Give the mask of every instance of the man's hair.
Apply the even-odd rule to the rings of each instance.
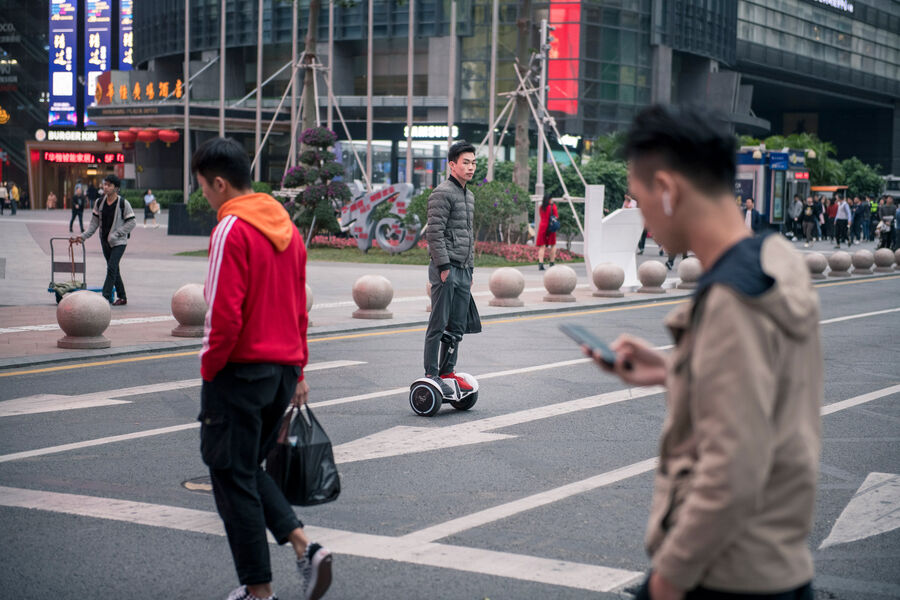
[[[460,140],[452,144],[448,152],[448,162],[457,162],[460,155],[466,153],[470,152],[474,154],[476,150],[472,144],[464,140]]]
[[[104,181],[105,181],[113,185],[117,188],[121,188],[121,182],[118,176],[114,174],[110,174],[104,177]]]
[[[736,140],[718,113],[696,107],[665,106],[657,104],[646,108],[637,115],[628,133],[624,150],[626,159],[641,163],[646,160],[651,171],[642,173],[639,165],[638,170],[641,177],[647,179],[658,169],[667,168],[675,171],[687,178],[700,190],[709,194],[733,191],[736,168]]]
[[[207,141],[198,148],[192,157],[191,166],[192,173],[202,175],[208,183],[217,177],[221,177],[236,189],[243,190],[251,188],[251,175],[250,162],[247,154],[243,147],[234,139],[217,137]]]

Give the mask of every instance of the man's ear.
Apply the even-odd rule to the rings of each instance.
[[[660,169],[653,174],[652,188],[655,192],[659,192],[661,196],[666,195],[669,199],[669,205],[674,213],[679,201],[680,187],[676,178],[670,172]]]

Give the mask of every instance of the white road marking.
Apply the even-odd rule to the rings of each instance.
[[[409,534],[405,537],[419,540],[432,541],[499,520],[578,494],[586,492],[654,470],[659,457],[654,457],[576,482],[474,513]],[[900,386],[892,386],[874,392],[822,407],[821,412],[823,416],[900,392]]]
[[[171,321],[175,320],[173,316],[169,315],[167,316],[161,316],[139,317],[120,319],[114,319],[110,321],[110,326],[149,323]],[[32,331],[52,331],[60,329],[58,324],[31,325],[17,326],[4,328],[0,328],[0,334],[25,332]]]
[[[57,394],[42,394],[8,400],[0,401],[0,418],[12,416],[88,408],[129,403],[131,401],[115,400],[117,398],[164,392],[201,386],[202,379],[183,380],[159,383],[69,396]],[[308,364],[304,371],[308,372],[366,364],[364,361],[337,360]]]
[[[0,456],[0,463],[7,462],[40,456],[65,452],[73,450],[142,438],[199,428],[199,422],[179,425],[148,430],[73,443],[4,455]]]
[[[834,318],[826,320],[820,321],[821,326],[822,325],[868,317],[896,312],[900,312],[900,308],[894,308],[883,310],[865,313]]]
[[[425,566],[437,567],[599,592],[610,592],[637,580],[644,575],[640,572],[475,548],[425,542],[407,538],[367,534],[317,527],[305,527],[307,534],[337,554],[395,561]],[[170,506],[88,496],[4,487],[0,487],[0,505],[96,518],[224,537],[222,522],[216,513]]]
[[[608,405],[628,400],[662,393],[664,389],[660,387],[629,388],[608,393],[514,412],[449,426],[416,427],[398,426],[349,442],[334,447],[334,455],[337,463],[347,463],[428,451],[501,440],[516,437],[511,435],[485,433],[489,431]]]
[[[821,549],[863,539],[900,528],[900,476],[895,474],[877,473],[870,473],[838,518],[829,535],[818,548]]]

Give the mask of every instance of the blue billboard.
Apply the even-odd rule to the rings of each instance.
[[[97,79],[102,73],[111,69],[110,61],[111,39],[112,10],[110,0],[85,0],[85,53],[84,74],[85,80],[84,99],[84,119],[83,124],[87,126],[96,124],[88,117],[87,108],[95,103],[97,92]],[[101,96],[104,90],[99,90]]]
[[[119,25],[119,70],[133,70],[133,0],[120,0]]]
[[[50,0],[49,28],[49,104],[48,125],[52,127],[77,127],[77,122],[77,67],[77,26],[78,0]]]

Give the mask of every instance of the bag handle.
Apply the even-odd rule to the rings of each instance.
[[[287,443],[290,426],[295,415],[296,407],[291,404],[284,414],[282,418],[277,439],[277,444],[283,444]]]

